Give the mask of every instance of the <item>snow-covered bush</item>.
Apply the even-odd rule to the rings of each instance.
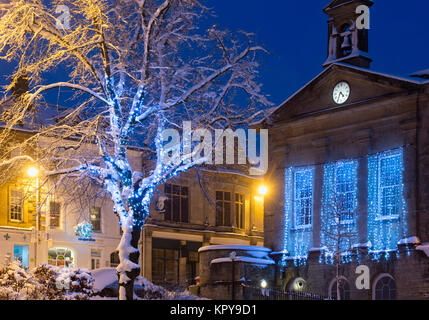
[[[135,281],[135,292],[136,296],[140,299],[147,300],[197,300],[200,298],[193,295],[188,291],[180,292],[170,291],[160,286],[154,285],[153,283],[142,277],[137,277]]]
[[[21,267],[21,263],[19,261],[15,261],[11,263],[11,264],[0,269],[0,300],[33,300],[40,299],[40,284],[27,272]]]
[[[64,284],[63,288],[66,289],[64,298],[68,300],[88,300],[92,296],[93,292],[94,279],[88,269],[80,268],[61,268],[57,277],[57,283],[61,283]]]
[[[28,272],[22,269],[19,262],[14,262],[8,266],[0,269],[0,300],[19,300],[23,299],[30,300],[87,300],[92,296],[93,292],[94,279],[88,269],[76,268],[75,269],[61,268],[45,264],[39,266]]]
[[[50,300],[62,300],[62,292],[58,288],[57,279],[56,281],[58,271],[56,267],[50,265],[44,264],[32,269],[32,273],[35,279],[40,285],[41,294],[43,295],[43,299]]]

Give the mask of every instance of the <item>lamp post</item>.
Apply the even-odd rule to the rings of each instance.
[[[34,259],[35,266],[37,266],[37,255],[39,239],[40,219],[40,189],[39,172],[38,168],[34,167],[29,167],[27,171],[27,175],[32,178],[36,178],[36,235]]]
[[[236,252],[232,252],[230,255],[230,258],[232,262],[232,289],[231,287],[232,295],[232,300],[235,300],[235,264]]]

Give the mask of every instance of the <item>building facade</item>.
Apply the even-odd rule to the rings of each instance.
[[[195,169],[185,173],[163,185],[159,186],[153,197],[150,214],[143,228],[139,245],[142,270],[142,275],[158,284],[168,285],[174,287],[186,287],[194,282],[199,273],[199,258],[198,251],[201,247],[209,245],[263,245],[263,197],[257,194],[257,189],[262,183],[261,179],[252,178],[239,172],[211,171],[207,169],[199,169],[198,175]],[[50,192],[49,184],[44,184],[43,172],[39,172],[38,167],[25,167],[19,172],[14,172],[10,182],[3,184],[0,188],[0,265],[7,264],[14,260],[22,261],[23,266],[31,268],[44,263],[62,267],[81,267],[91,269],[116,267],[120,262],[116,249],[121,237],[121,231],[110,198],[94,186],[85,186],[79,196],[64,186],[54,193]],[[128,153],[132,167],[137,170],[142,170],[142,155],[138,149],[130,149]],[[92,232],[90,236],[77,232],[76,227],[84,222],[92,225]]]
[[[271,113],[260,125],[270,130],[270,170],[266,177],[273,191],[265,201],[265,246],[276,251],[273,255],[279,267],[275,285],[286,290],[306,291],[324,296],[337,297],[337,266],[339,269],[341,299],[368,299],[381,300],[429,298],[428,254],[429,230],[428,166],[429,82],[423,78],[399,77],[375,72],[369,69],[371,60],[368,55],[368,30],[359,30],[355,22],[358,17],[355,9],[360,5],[372,6],[372,1],[337,1],[330,3],[324,10],[329,17],[328,58],[324,65],[326,69]],[[361,288],[356,282],[361,274],[359,266],[369,267],[369,288]]]
[[[150,216],[143,228],[142,239],[142,272],[144,277],[158,284],[184,287],[194,282],[199,270],[199,257],[198,250],[202,247],[213,245],[235,245],[262,246],[264,242],[263,237],[263,197],[258,194],[258,188],[263,182],[259,179],[255,179],[239,173],[202,170],[197,174],[193,169],[159,187],[154,199]]]
[[[0,184],[0,266],[15,260],[22,261],[23,266],[31,268],[44,263],[62,267],[79,267],[91,269],[114,267],[119,263],[116,249],[121,237],[121,232],[117,217],[113,212],[113,206],[108,196],[93,185],[82,185],[81,191],[74,186],[64,185],[52,193],[52,182],[45,179],[43,171],[35,166],[30,165],[20,168],[17,172],[3,173],[8,182]],[[130,164],[137,170],[142,167],[141,153],[137,150],[129,150]],[[76,230],[77,225],[85,223],[92,225],[92,232],[89,236]],[[17,138],[21,134],[27,135],[28,131],[17,132]]]

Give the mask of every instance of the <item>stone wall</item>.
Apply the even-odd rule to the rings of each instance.
[[[209,246],[200,249],[199,253],[200,257],[200,292],[201,296],[211,299],[220,300],[239,300],[243,299],[243,289],[242,285],[256,287],[260,285],[261,280],[267,280],[268,286],[272,287],[275,276],[275,267],[272,260],[268,256],[271,250],[259,247],[231,246]],[[234,262],[230,259],[231,253],[235,253],[235,258]]]

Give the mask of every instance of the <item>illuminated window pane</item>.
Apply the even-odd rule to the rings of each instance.
[[[101,230],[101,208],[99,207],[91,207],[90,220],[93,227],[93,231],[98,232],[102,231]]]
[[[49,205],[49,207],[50,213],[49,211],[50,217],[50,227],[52,228],[56,228],[60,227],[60,216],[61,204],[57,202],[51,201]]]
[[[380,257],[383,252],[396,250],[398,242],[402,239],[407,237],[408,233],[407,228],[407,205],[404,195],[403,172],[404,174],[403,148],[369,156],[368,161],[368,237],[372,245],[371,250],[376,260]]]
[[[23,210],[24,194],[22,190],[12,189],[10,191],[10,220],[21,221],[23,220]]]
[[[389,155],[385,157],[381,157],[379,165],[380,167],[380,175],[379,179],[380,183],[379,187],[380,189],[380,210],[379,215],[383,217],[394,216],[398,215],[400,212],[400,207],[402,184],[402,172],[403,171],[399,170],[401,162],[401,154],[395,155]]]
[[[313,195],[314,167],[301,168],[289,167],[285,173],[285,185],[284,230],[283,249],[289,258],[293,259],[295,264],[299,264],[307,259],[309,251],[312,246],[313,240],[312,222],[313,208]]]
[[[310,226],[312,223],[313,199],[313,177],[312,170],[305,170],[303,171],[299,171],[295,173],[295,202],[294,200],[295,208],[295,227],[301,227]]]

